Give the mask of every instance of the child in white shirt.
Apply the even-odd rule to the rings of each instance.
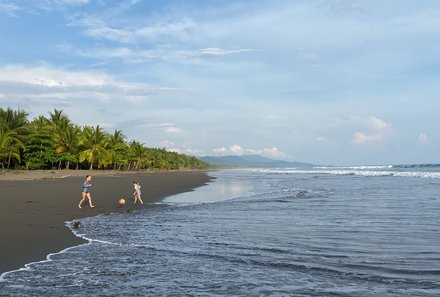
[[[136,203],[138,199],[143,206],[143,202],[141,198],[141,187],[138,181],[133,181],[134,189],[135,190],[133,194],[134,198],[134,203]]]

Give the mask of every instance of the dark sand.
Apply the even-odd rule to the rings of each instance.
[[[170,195],[190,191],[212,180],[205,172],[191,171],[186,172],[161,172],[155,173],[121,174],[116,173],[104,176],[93,176],[91,192],[92,202],[96,207],[92,210],[86,203],[81,210],[77,206],[81,196],[82,184],[85,179],[84,177],[74,177],[28,180],[24,179],[18,180],[0,180],[0,239],[0,273],[17,269],[23,267],[27,263],[44,260],[48,254],[61,251],[66,248],[84,243],[83,239],[76,237],[69,228],[65,226],[65,222],[96,215],[102,213],[109,213],[141,208],[152,207],[148,203],[157,202]],[[138,180],[142,187],[142,197],[145,205],[132,204],[133,180]],[[116,202],[123,197],[127,202],[124,207],[120,207]]]

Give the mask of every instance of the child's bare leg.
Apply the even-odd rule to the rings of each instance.
[[[89,202],[90,207],[93,208],[96,206],[93,206],[90,194],[91,193],[87,193],[87,197]]]
[[[82,198],[79,203],[78,206],[80,208],[82,208],[82,206],[81,206],[84,201],[85,201],[86,197],[85,193],[83,191],[82,194]]]
[[[137,197],[142,205],[143,205],[143,200],[142,202],[141,195],[139,194],[137,194]]]

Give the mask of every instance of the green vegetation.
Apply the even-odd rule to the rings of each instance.
[[[206,163],[194,157],[176,153],[157,148],[148,148],[138,141],[128,141],[121,130],[115,130],[113,134],[107,133],[99,125],[95,127],[87,126],[81,127],[71,122],[68,116],[64,114],[62,110],[55,109],[48,117],[40,116],[31,121],[27,119],[28,114],[22,110],[4,109],[0,107],[0,166],[4,169],[101,169],[128,170],[155,169],[165,170],[186,169],[204,169],[208,167]]]

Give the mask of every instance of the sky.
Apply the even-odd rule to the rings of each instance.
[[[83,0],[0,0],[0,107],[21,109],[29,113],[29,120],[61,108],[78,125],[99,125],[111,134],[115,129],[122,130],[129,140],[137,140],[149,147],[158,147],[195,156],[211,156],[257,154],[274,159],[306,162],[323,165],[370,165],[424,163],[439,163],[440,137],[440,1],[434,0],[287,0],[283,1],[215,0],[129,0],[125,1]]]

